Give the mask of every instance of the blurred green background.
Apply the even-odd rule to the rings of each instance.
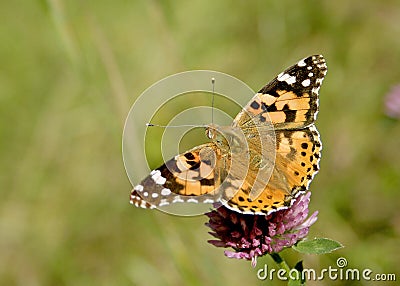
[[[398,1],[227,1],[73,1],[57,0],[27,1],[18,0],[1,2],[0,49],[1,168],[0,177],[0,285],[284,285],[276,281],[259,282],[255,273],[259,267],[276,265],[267,257],[259,259],[257,269],[251,268],[250,262],[225,258],[222,250],[207,244],[206,217],[183,218],[129,206],[130,184],[124,170],[121,151],[121,139],[124,120],[135,99],[150,85],[168,75],[192,69],[209,69],[231,74],[257,90],[285,68],[308,55],[322,53],[327,60],[328,74],[321,89],[320,111],[317,123],[324,145],[321,170],[311,186],[312,193],[311,210],[320,210],[319,221],[310,229],[310,236],[329,237],[342,242],[346,248],[325,256],[298,255],[287,249],[282,255],[292,264],[303,258],[305,267],[319,269],[336,266],[336,258],[346,257],[351,268],[370,268],[376,273],[395,273],[400,280],[400,195],[400,123],[383,116],[383,98],[393,84],[400,83],[400,5]],[[328,281],[308,285],[373,285],[373,282]],[[381,281],[378,285],[392,285]]]

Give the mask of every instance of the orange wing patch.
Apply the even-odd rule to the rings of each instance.
[[[277,157],[275,167],[278,170],[282,173],[284,172],[287,182],[291,191],[292,195],[296,195],[299,191],[303,192],[307,190],[311,181],[318,172],[322,146],[318,132],[314,125],[313,125],[305,129],[299,130],[277,131]]]
[[[282,209],[290,205],[291,201],[291,197],[286,191],[281,188],[273,187],[269,182],[264,190],[255,200],[251,200],[249,196],[252,186],[249,180],[247,180],[240,190],[236,193],[234,197],[229,200],[226,205],[229,208],[236,211],[247,214],[260,214],[264,215],[270,213],[279,209]],[[271,181],[275,180],[274,179],[274,174],[272,174]]]

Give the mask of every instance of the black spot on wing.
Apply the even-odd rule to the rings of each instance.
[[[188,160],[185,162],[191,166],[195,166],[193,165],[199,164],[199,162],[194,160]]]
[[[195,158],[195,157],[192,153],[188,152],[189,153],[185,153],[184,155],[186,159],[190,160],[194,160]]]
[[[192,166],[188,169],[191,170],[196,170],[200,168],[200,162],[196,161],[198,162],[194,161],[186,161]],[[190,162],[192,163],[189,163]]]
[[[313,115],[317,112],[318,108],[318,105],[317,107],[316,101],[311,101],[310,103],[310,107],[307,111],[305,115],[306,119],[307,117],[307,122],[312,122],[314,119]]]
[[[266,109],[268,112],[272,112],[277,111],[277,107],[276,107],[275,103],[270,105],[271,106],[268,106],[264,103],[262,104],[266,106],[265,110]]]
[[[172,192],[177,193],[178,193],[182,190],[183,190],[185,186],[176,182],[175,180],[167,180],[165,184],[164,185],[164,186],[172,191]]]
[[[268,94],[274,97],[280,97],[280,96],[277,92],[277,83],[280,83],[275,79],[265,86],[258,91],[258,93],[267,94]]]
[[[202,178],[204,179],[200,179],[200,183],[201,185],[212,186],[214,185],[214,179],[210,179]]]
[[[286,103],[283,108],[283,112],[285,113],[285,122],[294,122],[296,119],[296,115],[297,111],[295,110],[290,110],[288,105]]]
[[[260,105],[257,101],[253,101],[250,105],[253,109],[257,109],[261,106]]]

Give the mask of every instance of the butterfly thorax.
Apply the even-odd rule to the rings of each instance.
[[[260,128],[254,131],[248,128],[243,129],[237,126],[219,126],[211,123],[206,130],[206,134],[209,139],[211,139],[222,152],[230,157],[233,155],[241,161],[247,160],[248,168],[256,170],[263,169],[268,166],[271,167],[275,159],[275,133],[268,128]],[[256,133],[259,136],[251,136]]]
[[[233,154],[241,153],[245,150],[248,150],[247,145],[247,141],[242,129],[238,127],[228,126],[219,126],[215,124],[209,124],[206,130],[206,136],[214,142],[217,146],[219,148],[224,152],[229,153],[235,153]]]

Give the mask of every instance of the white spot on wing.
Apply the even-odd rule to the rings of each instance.
[[[189,202],[198,203],[198,200],[193,198],[191,198],[186,201]]]
[[[158,194],[156,193],[152,193],[151,197],[152,195],[152,198],[157,198],[158,196]]]
[[[161,195],[163,196],[167,196],[171,194],[171,190],[167,188],[163,188],[161,191]]]
[[[157,180],[156,182],[155,180],[156,184],[162,185],[166,182],[166,178],[160,176]]]
[[[206,199],[202,202],[205,203],[214,203],[214,200],[210,199]]]
[[[310,83],[310,79],[305,79],[307,80],[303,80],[301,84],[305,87],[309,86],[311,82]]]
[[[143,186],[141,185],[136,185],[134,188],[134,190],[139,192],[143,191]]]
[[[160,203],[159,204],[160,208],[162,206],[169,205],[169,203],[166,199],[162,199]]]
[[[296,82],[296,77],[292,76],[290,77],[285,81],[289,84],[292,84]]]
[[[280,73],[277,78],[278,81],[284,81],[290,85],[296,82],[296,78],[295,76],[291,76],[288,74],[286,74]]]
[[[318,95],[319,94],[320,86],[318,86],[313,88],[312,87],[312,91],[313,93]]]
[[[302,67],[306,66],[306,62],[305,64],[304,59],[303,59],[299,61],[297,65],[300,67]]]
[[[173,203],[181,202],[185,202],[184,201],[179,195],[177,196],[173,199]]]
[[[158,170],[153,170],[150,174],[154,182],[159,185],[163,185],[166,181],[166,178],[165,178],[161,176],[161,172]]]

